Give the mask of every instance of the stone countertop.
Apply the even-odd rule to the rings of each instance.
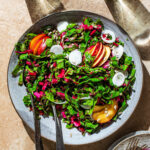
[[[17,114],[12,104],[8,93],[7,84],[7,69],[10,56],[13,49],[14,45],[22,34],[28,28],[32,25],[32,22],[26,5],[25,0],[0,0],[0,34],[1,32],[0,41],[0,117],[0,150],[34,150],[34,144],[32,140],[33,136],[33,132],[27,127],[23,123]],[[150,70],[150,59],[145,61],[143,59],[144,77],[144,86],[143,91],[138,107],[134,113],[125,125],[114,134],[108,138],[98,142],[92,144],[80,146],[67,146],[66,149],[69,150],[77,150],[83,149],[81,150],[88,149],[103,150],[107,149],[112,142],[124,135],[131,132],[139,130],[150,130]],[[102,0],[60,0],[64,4],[65,10],[72,10],[76,9],[90,11],[101,15],[113,20],[113,18],[108,9],[104,1]],[[55,144],[44,139],[45,146],[45,150],[51,149],[55,149]],[[144,5],[149,12],[150,9],[150,0],[140,0]]]

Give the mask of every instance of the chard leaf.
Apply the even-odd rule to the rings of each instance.
[[[86,43],[87,44],[90,38],[89,33],[90,35],[90,31],[86,32],[84,32],[84,39]]]
[[[126,65],[130,65],[132,61],[132,57],[126,56],[124,64],[125,63]]]
[[[94,21],[89,17],[85,17],[83,20],[84,24],[89,25],[87,26],[92,25],[90,24]]]
[[[90,122],[86,122],[85,125],[86,128],[96,129],[99,125],[98,123],[95,124]]]
[[[57,60],[56,61],[57,65],[57,69],[61,69],[64,68],[64,59],[59,59]]]
[[[92,55],[88,53],[90,52],[85,52],[85,63],[90,64],[94,61],[94,57],[90,56]]]
[[[21,51],[21,52],[26,50],[26,45],[24,43],[18,42],[15,46],[15,51]]]
[[[21,54],[19,58],[21,60],[26,60],[28,57],[28,53],[24,54]]]
[[[23,73],[22,71],[19,77],[19,81],[18,83],[21,87],[23,84]]]
[[[67,110],[68,110],[70,115],[74,115],[77,114],[77,113],[71,105],[70,104],[67,108]]]
[[[24,104],[28,107],[31,106],[31,97],[28,93],[28,95],[24,96],[23,100]]]
[[[70,129],[73,128],[73,124],[68,124],[67,123],[66,128]]]
[[[52,102],[56,101],[54,100],[54,96],[53,93],[49,92],[45,92],[46,98],[47,99]]]
[[[46,41],[46,45],[47,47],[51,47],[53,43],[53,40],[50,38],[49,37]]]
[[[103,95],[103,98],[109,100],[119,96],[120,94],[120,92],[119,91],[115,91],[114,90],[110,91],[110,92]]]
[[[74,28],[70,30],[67,30],[67,32],[65,36],[68,37],[69,36],[73,36],[71,35],[76,34],[76,30],[78,30]]]
[[[70,29],[74,28],[77,24],[75,23],[71,23],[69,24],[68,24],[67,28]]]
[[[94,104],[94,100],[92,99],[88,99],[90,100],[85,100],[82,104],[86,106],[93,106]]]
[[[135,76],[136,70],[134,67],[131,71],[129,78],[130,79]]]
[[[32,39],[36,36],[38,35],[34,33],[28,33],[27,36],[28,39]]]
[[[15,78],[19,73],[19,72],[23,70],[23,67],[19,62],[15,67],[13,71],[12,70],[12,74]]]

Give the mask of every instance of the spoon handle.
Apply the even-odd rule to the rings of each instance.
[[[41,137],[40,122],[39,118],[38,120],[37,118],[37,114],[36,116],[37,112],[34,102],[34,99],[31,92],[26,88],[27,92],[30,94],[31,100],[33,111],[34,126],[35,130],[34,136],[35,140],[35,149],[38,150],[43,150],[43,145]],[[23,76],[23,82],[26,87],[25,74],[25,67],[24,65]]]
[[[37,119],[35,105],[34,104],[34,100],[32,94],[29,95],[31,95],[31,99],[33,108],[34,124],[35,130],[35,146],[36,150],[43,150],[43,145],[41,137],[40,128],[40,121],[41,120]]]
[[[65,150],[65,148],[63,140],[62,130],[61,126],[61,122],[57,116],[55,105],[52,105],[53,112],[54,114],[54,118],[56,126],[56,150]]]
[[[35,141],[36,145],[35,143],[36,150],[43,150],[43,146],[41,137],[40,132],[40,120],[36,119],[35,120],[35,124],[34,122],[35,126]]]

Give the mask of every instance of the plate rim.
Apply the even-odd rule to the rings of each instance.
[[[135,137],[139,135],[143,135],[147,134],[145,135],[149,134],[150,136],[150,131],[144,130],[139,130],[141,131],[137,131],[129,133],[118,139],[107,149],[109,150],[113,150],[123,142],[131,138]]]

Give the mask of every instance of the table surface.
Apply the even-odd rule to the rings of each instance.
[[[24,125],[14,109],[12,104],[8,93],[7,82],[7,69],[10,56],[13,49],[14,45],[25,30],[31,26],[32,22],[26,5],[25,0],[0,0],[0,34],[1,32],[0,41],[0,117],[0,150],[34,150],[33,133],[29,128]],[[117,139],[124,135],[134,131],[141,130],[150,130],[150,70],[150,59],[148,60],[142,60],[144,68],[144,86],[142,95],[140,101],[139,105],[134,113],[125,125],[114,134],[108,138],[98,142],[92,144],[81,146],[66,146],[67,150],[78,150],[82,149],[82,150],[86,149],[104,150],[108,148],[110,144],[114,142]],[[105,0],[60,0],[64,4],[65,10],[72,10],[76,9],[90,11],[101,15],[113,20],[113,18],[108,9],[104,1]],[[51,149],[55,149],[55,143],[51,142],[44,139],[45,150]],[[150,0],[140,0],[149,12],[150,10]]]

